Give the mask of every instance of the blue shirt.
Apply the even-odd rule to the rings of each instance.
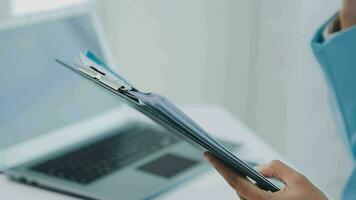
[[[356,27],[353,27],[347,30],[341,32],[327,40],[324,39],[323,32],[330,21],[329,21],[318,30],[311,43],[315,55],[324,71],[333,94],[333,97],[340,112],[341,125],[343,128],[344,136],[355,160],[356,156]],[[355,168],[344,190],[342,199],[347,200],[356,200],[356,170]]]

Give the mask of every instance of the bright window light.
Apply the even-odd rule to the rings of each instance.
[[[89,0],[11,0],[11,11],[12,15],[22,15],[27,14],[44,11],[47,11],[70,6],[87,2]]]

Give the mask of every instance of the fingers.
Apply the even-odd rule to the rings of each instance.
[[[225,179],[229,184],[232,187],[236,186],[236,179],[239,178],[239,175],[233,171],[229,168],[228,168],[222,163],[218,160],[212,155],[208,152],[206,152],[205,151],[204,156],[213,166]]]
[[[288,185],[289,185],[294,182],[295,182],[296,177],[301,176],[303,176],[285,164],[280,161],[276,160],[273,161],[260,167],[259,170],[261,174],[269,178],[276,178]]]
[[[205,152],[204,155],[205,157],[213,166],[224,178],[231,187],[234,188],[237,193],[244,198],[250,200],[262,200],[267,199],[267,198],[270,194],[270,193],[260,189],[252,183],[238,174],[234,170],[227,166],[208,152]]]

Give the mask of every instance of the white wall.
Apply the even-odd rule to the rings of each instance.
[[[254,49],[254,62],[252,66],[252,70],[250,82],[248,113],[248,121],[253,128],[259,133],[270,143],[281,152],[285,152],[286,148],[285,143],[286,133],[287,113],[288,109],[287,104],[288,93],[290,88],[290,69],[295,67],[297,48],[297,41],[299,17],[299,1],[286,1],[280,0],[264,1],[260,0],[259,9],[256,11],[259,16],[258,33]]]
[[[250,125],[252,124],[248,117],[251,112],[249,105],[251,99],[249,91],[253,90],[250,85],[253,71],[251,67],[256,59],[256,40],[259,28],[258,25],[258,9],[259,5],[257,4],[258,0],[231,0],[229,10],[228,8],[229,18],[228,30],[229,38],[228,59],[226,63],[225,76],[223,87],[224,87],[224,106],[241,120]]]
[[[9,15],[10,9],[10,4],[9,0],[0,0],[0,21],[3,18],[7,17]]]
[[[193,1],[187,0],[173,1],[155,0],[151,1],[139,0],[135,1],[127,0],[113,1],[112,0],[101,1],[102,11],[107,30],[119,69],[126,76],[140,88],[147,89],[165,94],[177,103],[206,102],[225,105],[241,118],[245,118],[246,110],[248,72],[250,63],[250,43],[252,39],[251,33],[254,1],[248,0],[223,0],[219,1],[211,0],[197,0]]]

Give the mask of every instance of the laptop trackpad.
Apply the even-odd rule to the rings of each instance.
[[[138,168],[139,170],[159,176],[166,178],[170,178],[194,166],[199,163],[199,161],[184,157],[173,154],[167,154],[162,156],[157,159],[150,162],[139,167]]]

